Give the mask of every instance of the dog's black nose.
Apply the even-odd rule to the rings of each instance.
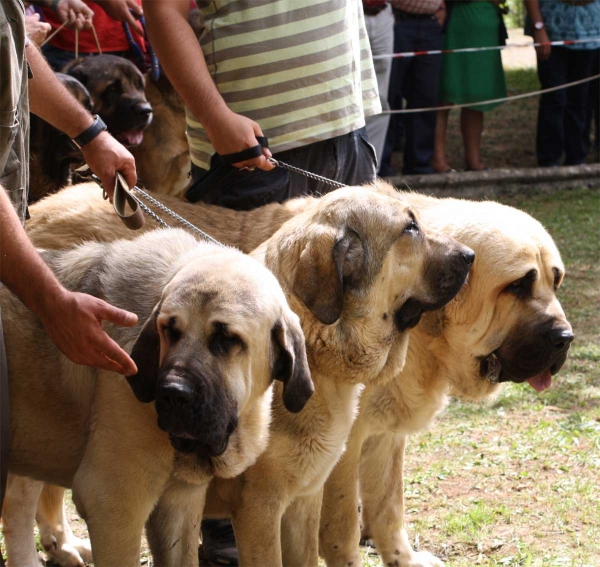
[[[562,329],[558,328],[560,329],[555,329],[550,332],[550,341],[553,346],[558,349],[561,350],[569,346],[573,340],[574,336],[573,332],[569,329]]]
[[[188,404],[194,400],[194,393],[193,389],[184,383],[176,382],[168,382],[160,385],[158,391],[158,396],[165,401],[170,403],[173,406],[180,406]]]
[[[142,103],[142,104],[137,105],[134,110],[138,114],[145,117],[149,116],[152,112],[152,108],[150,104],[146,103]]]
[[[462,257],[465,263],[468,267],[472,267],[475,257],[475,253],[472,249],[468,249],[464,251],[463,250]]]

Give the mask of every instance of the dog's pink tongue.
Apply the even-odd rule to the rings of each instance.
[[[551,372],[549,369],[545,371],[527,380],[527,381],[536,391],[541,392],[545,390],[551,386],[552,382],[552,377]]]
[[[137,146],[141,143],[143,139],[143,135],[144,135],[142,130],[132,130],[121,133],[121,137],[123,138],[127,145],[133,146]]]

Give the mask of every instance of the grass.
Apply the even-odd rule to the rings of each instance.
[[[483,161],[487,167],[498,169],[503,168],[510,169],[536,167],[535,145],[537,114],[539,102],[539,96],[532,97],[504,103],[493,110],[484,114],[484,128],[481,148]],[[460,111],[452,111],[449,118],[447,144],[447,152],[448,164],[455,169],[460,170],[464,169],[463,145],[460,130]],[[541,88],[535,69],[531,68],[505,70],[505,74],[508,96],[536,91]],[[402,153],[394,153],[392,163],[394,169],[400,172],[402,163]],[[598,162],[598,152],[590,152],[589,162]]]

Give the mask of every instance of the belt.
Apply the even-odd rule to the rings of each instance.
[[[394,14],[397,18],[402,19],[434,19],[434,14],[416,13],[408,12],[398,9],[394,9]]]
[[[363,3],[363,8],[364,14],[370,16],[374,16],[378,14],[382,11],[387,7],[387,3],[382,3],[384,4],[370,6]]]

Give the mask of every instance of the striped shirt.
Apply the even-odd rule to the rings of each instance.
[[[364,126],[366,116],[381,112],[376,79],[360,0],[196,0],[204,28],[200,41],[209,71],[221,95],[231,110],[257,122],[269,140],[270,150],[275,153],[342,135]],[[214,150],[201,124],[187,111],[187,131],[192,162],[207,170]]]

